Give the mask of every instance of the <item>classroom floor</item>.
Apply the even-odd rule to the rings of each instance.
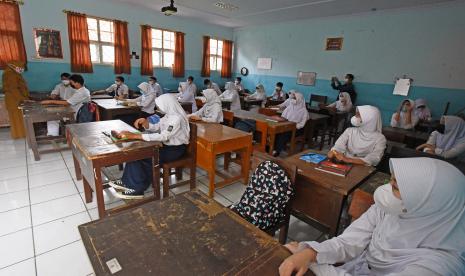
[[[0,276],[10,276],[14,275],[27,276],[32,275],[47,276],[62,275],[77,276],[94,275],[93,270],[89,261],[78,231],[77,226],[98,218],[95,200],[88,205],[84,201],[82,181],[76,181],[72,156],[69,150],[56,153],[42,154],[40,161],[34,161],[32,153],[27,147],[24,140],[10,140],[9,129],[1,128],[0,133]],[[318,240],[325,238],[320,232],[297,219],[292,216],[289,232],[289,241]],[[240,182],[217,190],[214,199],[224,205],[229,205],[239,200],[246,187]],[[105,196],[106,207],[110,208],[123,204],[123,200],[113,197],[114,189],[107,189]],[[204,192],[208,192],[206,173],[198,168],[197,177],[197,187]],[[171,194],[177,194],[188,190],[188,185],[171,190]],[[241,169],[233,163],[230,171],[234,172]],[[111,174],[118,174],[117,166],[111,169]],[[222,159],[217,160],[221,165]]]

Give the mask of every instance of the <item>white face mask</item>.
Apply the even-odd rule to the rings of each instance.
[[[121,85],[121,82],[117,81],[115,81],[116,86],[117,85]]]
[[[62,83],[66,86],[68,86],[70,83],[70,81],[68,80],[62,80]]]
[[[281,88],[280,87],[276,87],[275,90],[277,91],[281,91]]]
[[[354,116],[351,119],[351,124],[355,127],[360,127],[362,125],[362,121],[361,118]]]
[[[392,184],[386,184],[377,188],[374,193],[374,198],[375,204],[388,214],[397,215],[403,214],[407,212],[403,204],[402,200],[395,197],[392,191]]]
[[[154,83],[155,85],[155,81],[151,80],[150,82],[149,80],[149,84],[153,85]]]

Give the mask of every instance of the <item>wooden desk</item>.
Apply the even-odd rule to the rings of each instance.
[[[269,146],[269,153],[272,154],[274,147],[276,135],[280,133],[290,132],[292,133],[291,140],[291,152],[294,152],[295,142],[296,123],[287,121],[285,122],[279,122],[273,121],[273,119],[269,116],[257,113],[244,110],[237,110],[233,112],[235,118],[240,119],[248,119],[258,121],[266,122],[268,125],[268,134],[270,139]]]
[[[98,94],[96,95],[91,95],[91,99],[93,100],[102,99],[113,99],[114,97],[110,95],[106,94]]]
[[[141,113],[141,108],[138,106],[126,106],[117,104],[117,100],[113,99],[97,99],[92,101],[98,105],[101,121],[117,119],[118,116],[127,115],[135,115],[139,117]]]
[[[221,100],[222,104],[222,108],[225,109],[230,110],[232,102],[232,100]]]
[[[241,131],[224,125],[211,123],[197,123],[197,165],[208,172],[209,180],[209,196],[213,197],[215,188],[223,187],[236,181],[242,178],[244,185],[248,183],[250,164],[250,157],[252,153],[252,134]],[[230,178],[222,173],[216,171],[216,157],[217,155],[231,152],[241,152],[241,174]],[[215,174],[220,175],[224,180],[215,184]]]
[[[96,275],[113,275],[108,268],[107,262],[116,259],[122,269],[116,275],[243,275],[278,275],[278,269],[283,260],[291,254],[287,249],[272,238],[228,209],[220,205],[200,192],[192,191],[159,201],[148,203],[137,208],[126,210],[103,219],[87,223],[79,226],[79,231]],[[310,273],[305,275],[314,275]]]
[[[34,130],[34,123],[60,120],[66,122],[73,123],[75,120],[74,110],[69,106],[47,105],[43,105],[37,102],[33,103],[29,103],[21,105],[18,108],[22,110],[26,134],[26,139],[30,148],[33,152],[35,161],[40,160],[40,153],[56,152],[65,149],[61,147],[52,149],[42,150],[39,151],[38,147],[38,143],[62,142],[65,140],[64,136],[51,137],[45,136],[41,137],[37,137]]]
[[[285,102],[285,100],[274,100],[270,98],[271,99],[267,99],[266,106],[266,107],[275,106],[279,105]]]
[[[347,199],[348,195],[354,191],[362,182],[375,172],[375,168],[367,166],[358,165],[354,165],[349,174],[345,177],[338,176],[323,172],[315,169],[316,165],[312,163],[308,163],[300,159],[300,156],[311,151],[307,151],[291,156],[285,159],[288,162],[297,166],[298,170],[296,185],[296,195],[293,202],[293,214],[297,217],[311,224],[315,222],[327,229],[330,236],[335,236],[338,232],[338,226],[343,206]]]
[[[82,179],[84,187],[86,204],[92,201],[92,192],[96,193],[98,211],[100,218],[104,217],[106,213],[104,202],[103,193],[104,186],[102,182],[102,168],[110,166],[117,165],[127,162],[149,158],[152,158],[153,165],[153,180],[152,184],[154,192],[154,196],[143,200],[143,202],[160,198],[160,193],[158,157],[158,149],[161,144],[157,142],[136,141],[114,142],[108,137],[103,134],[104,131],[109,132],[112,130],[121,131],[125,130],[130,131],[135,131],[134,128],[119,120],[112,120],[78,124],[67,125],[67,135],[68,143],[72,149],[74,163],[75,167],[76,179]]]
[[[250,99],[250,100],[245,99],[245,97],[241,97],[241,101],[242,109],[245,110],[249,110],[251,106],[257,105],[255,106],[261,106],[263,101],[267,101],[265,100],[254,100]]]
[[[190,102],[179,102],[180,104],[187,114],[191,114],[192,112],[192,103]]]
[[[383,135],[385,135],[388,140],[405,144],[410,148],[415,148],[420,145],[426,142],[429,138],[429,134],[425,132],[421,132],[412,130],[408,130],[399,128],[394,128],[389,126],[385,126],[382,130]]]

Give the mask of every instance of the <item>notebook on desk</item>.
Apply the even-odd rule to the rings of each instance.
[[[300,159],[307,162],[315,164],[318,164],[323,161],[326,160],[327,157],[325,155],[314,153],[309,153],[301,155]]]
[[[348,174],[352,167],[352,165],[348,164],[338,164],[333,162],[329,160],[325,160],[325,161],[320,162],[318,166],[314,169],[321,171],[332,174],[344,177]]]

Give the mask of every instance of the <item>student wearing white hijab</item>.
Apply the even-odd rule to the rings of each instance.
[[[304,127],[306,123],[309,118],[309,114],[307,110],[304,98],[302,94],[298,92],[294,92],[295,99],[291,99],[288,106],[286,107],[281,116],[284,121],[288,121],[295,122],[297,131],[295,135],[299,136],[304,134]],[[286,147],[286,145],[290,140],[292,134],[289,132],[276,135],[274,156],[279,156],[280,152]]]
[[[415,100],[415,114],[417,118],[421,121],[430,121],[432,117],[431,112],[428,106],[427,105],[427,101],[424,99],[419,99]]]
[[[225,99],[223,100],[231,101],[231,105],[230,110],[233,111],[237,110],[241,110],[241,106],[240,99],[238,92],[234,83],[228,81],[225,85],[225,91],[220,95],[220,99]]]
[[[349,112],[351,111],[353,107],[349,93],[345,92],[341,92],[337,101],[327,106],[327,107],[331,108],[335,108],[337,112]]]
[[[190,131],[188,119],[183,109],[173,94],[163,94],[155,100],[156,105],[160,111],[166,114],[160,119],[156,114],[148,118],[140,118],[134,124],[136,128],[144,127],[149,133],[137,134],[126,131],[120,133],[118,138],[134,140],[155,141],[159,141],[163,143],[163,147],[159,148],[159,164],[173,161],[182,157],[186,151],[189,140]],[[121,181],[113,181],[108,184],[117,190],[117,197],[125,199],[138,199],[143,198],[144,192],[152,182],[152,163],[151,159],[145,159],[132,162],[126,163]]]
[[[465,162],[465,122],[462,118],[455,116],[443,116],[441,119],[441,123],[444,127],[432,132],[426,144],[420,145],[416,150],[422,150],[428,153],[440,156],[446,159],[455,159],[459,161]]]
[[[142,95],[134,99],[129,99],[124,102],[135,103],[141,107],[142,113],[143,111],[142,117],[148,117],[154,113],[155,107],[156,92],[152,88],[150,84],[146,82],[144,82],[138,85],[138,87]]]
[[[214,91],[218,94],[216,95],[221,95],[221,93],[222,93],[220,88],[218,84],[208,79],[206,79],[204,80],[204,84],[206,88],[207,89],[211,89],[216,90]]]
[[[402,101],[397,111],[392,115],[391,122],[391,126],[393,127],[405,129],[413,129],[417,124],[419,120],[415,113],[414,108],[415,110],[415,104],[412,100],[408,99],[407,99],[403,101]]]
[[[260,84],[256,86],[256,91],[252,94],[246,97],[245,100],[255,100],[262,101],[262,105],[261,103],[262,106],[266,100],[266,93],[263,85],[261,84]],[[256,105],[253,106],[249,108],[250,111],[258,113],[260,106]]]
[[[282,103],[276,106],[280,108],[279,109],[283,110],[290,104],[291,100],[295,99],[295,95],[294,94],[298,92],[295,90],[290,90],[288,93],[288,99],[287,99]]]
[[[360,218],[356,220],[339,236],[323,242],[305,242],[286,245],[294,254],[283,262],[279,269],[281,276],[288,276],[294,271],[301,275],[309,268],[317,275],[391,275],[402,276],[413,275],[417,276],[465,275],[465,175],[452,165],[444,161],[430,158],[390,159],[391,177],[390,183],[380,187],[375,191],[374,198],[375,202]],[[332,266],[337,263],[345,263],[338,267]]]
[[[222,103],[217,93],[214,89],[205,89],[202,93],[206,99],[206,101],[203,107],[195,113],[188,115],[188,118],[195,120],[200,120],[206,122],[215,123],[219,123],[223,122],[223,118]]]
[[[328,158],[334,158],[340,161],[347,163],[375,166],[379,163],[384,153],[386,146],[386,139],[382,133],[382,125],[381,116],[377,107],[366,105],[364,106],[358,106],[356,110],[356,115],[351,118],[351,122],[354,127],[347,128],[338,139],[333,147],[328,154]]]
[[[197,107],[196,103],[195,98],[197,92],[197,88],[195,84],[196,83],[193,83],[194,78],[190,75],[187,80],[187,82],[179,84],[179,88],[178,89],[179,93],[179,97],[178,98],[179,102],[187,102],[192,103],[192,112],[196,112],[197,111]]]

